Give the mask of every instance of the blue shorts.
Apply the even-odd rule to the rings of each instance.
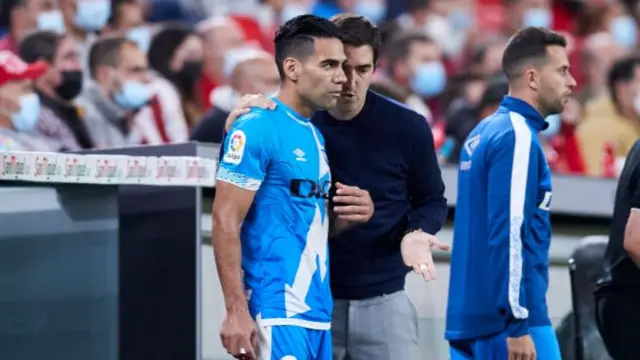
[[[284,325],[277,325],[275,326],[259,326],[262,339],[262,343],[259,349],[259,360],[332,360],[332,353],[331,330],[316,330],[296,326]]]
[[[481,339],[465,341],[450,342],[450,360],[487,360],[508,359],[508,355],[506,343],[506,335],[505,333]],[[557,339],[554,330],[551,326],[542,326],[530,328],[530,334],[535,345],[537,359],[552,360],[561,360],[561,355]]]

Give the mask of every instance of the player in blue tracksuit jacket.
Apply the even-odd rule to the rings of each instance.
[[[548,283],[548,258],[551,236],[549,213],[551,198],[550,171],[536,133],[546,128],[545,116],[561,113],[575,82],[569,71],[565,38],[542,28],[527,28],[519,31],[510,41],[503,56],[503,67],[509,81],[510,92],[494,114],[480,122],[467,138],[462,149],[460,161],[446,327],[446,338],[451,344],[451,360],[470,359],[493,360],[529,359],[560,360],[560,353],[547,311],[546,294]]]

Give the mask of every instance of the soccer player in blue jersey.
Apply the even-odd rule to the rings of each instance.
[[[279,106],[273,111],[255,108],[237,120],[226,138],[217,178],[216,193],[213,211],[213,246],[227,311],[221,332],[222,344],[234,357],[242,359],[266,359],[329,360],[332,355],[330,327],[333,307],[328,275],[328,231],[331,218],[336,230],[369,220],[373,212],[372,202],[366,191],[336,183],[338,196],[347,195],[342,204],[333,210],[337,215],[327,213],[331,178],[322,136],[309,119],[315,110],[334,108],[346,78],[342,67],[346,57],[337,27],[328,20],[310,15],[303,15],[290,20],[280,28],[275,39],[275,57],[281,79],[280,91],[272,99]]]
[[[479,123],[466,139],[460,159],[446,327],[446,337],[451,346],[451,359],[504,360],[560,360],[560,351],[549,317],[546,302],[551,231],[549,215],[551,188],[550,172],[537,134],[548,126],[545,119],[548,115],[561,113],[576,83],[569,71],[569,64],[564,37],[548,30],[530,27],[519,30],[507,45],[502,60],[503,68],[509,82],[509,92],[495,113]]]

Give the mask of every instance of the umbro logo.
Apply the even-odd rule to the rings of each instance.
[[[473,152],[478,145],[480,141],[480,135],[477,135],[467,140],[464,145],[465,150],[469,156],[471,156]]]
[[[299,161],[305,162],[307,161],[305,157],[304,159],[305,153],[305,152],[298,148],[299,149],[294,150],[293,153],[296,156],[296,160]]]

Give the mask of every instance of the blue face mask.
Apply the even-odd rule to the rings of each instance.
[[[43,31],[52,31],[58,33],[64,33],[66,29],[63,16],[60,10],[53,10],[40,13],[37,18],[38,30]]]
[[[610,26],[610,32],[615,41],[622,47],[626,49],[630,49],[634,48],[637,42],[637,26],[635,20],[630,16],[618,16],[611,21]]]
[[[418,67],[411,81],[411,87],[417,94],[423,97],[433,97],[439,95],[444,90],[446,83],[446,70],[444,66],[441,62],[437,61],[423,64]]]
[[[121,91],[114,96],[114,101],[125,110],[133,110],[138,109],[147,104],[151,97],[150,91],[147,85],[137,81],[130,81],[132,80],[124,82]]]
[[[20,132],[29,132],[33,130],[38,122],[40,106],[40,102],[36,93],[33,93],[21,96],[20,101],[20,110],[12,114],[11,118],[14,129]]]
[[[79,27],[80,29],[91,32],[101,30],[106,24],[111,14],[111,5],[110,0],[78,0],[76,13],[74,21],[75,25]]]
[[[374,23],[379,23],[383,19],[386,14],[386,3],[382,1],[370,1],[362,0],[357,2],[354,9],[355,13],[361,16],[365,17]]]
[[[461,30],[466,30],[470,28],[473,23],[473,15],[470,11],[463,9],[453,9],[449,15],[449,21],[453,29],[463,31]]]
[[[540,8],[531,8],[524,11],[523,17],[523,27],[537,27],[550,28],[552,21],[552,17],[551,13],[548,9]]]
[[[140,26],[129,30],[126,37],[130,40],[137,44],[143,52],[147,53],[149,48],[152,36],[151,31],[148,27],[144,26]]]
[[[547,122],[548,126],[546,129],[540,132],[543,138],[550,139],[559,134],[561,127],[561,118],[560,114],[554,114],[546,117],[544,122]]]

